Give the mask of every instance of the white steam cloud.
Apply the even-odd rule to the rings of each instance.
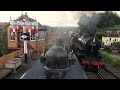
[[[101,18],[100,14],[95,13],[97,12],[91,11],[90,13],[90,10],[87,16],[86,14],[81,16],[80,17],[79,22],[78,22],[80,33],[80,34],[87,33],[88,33],[93,36],[94,35],[96,31],[96,27],[99,21],[100,21],[100,16]]]
[[[95,11],[63,11],[61,12],[60,11],[56,12],[57,14],[56,15],[58,16],[55,17],[56,21],[56,25],[59,26],[78,26],[78,24],[80,17],[85,15],[88,16],[92,16],[94,12],[95,14]]]

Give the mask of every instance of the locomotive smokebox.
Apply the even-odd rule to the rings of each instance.
[[[67,54],[66,50],[62,47],[60,46],[52,46],[54,47],[50,48],[46,54],[46,63],[45,64],[47,68],[54,69],[64,69],[68,67],[68,63]]]

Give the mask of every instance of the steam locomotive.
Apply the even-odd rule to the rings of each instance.
[[[79,60],[81,64],[85,67],[85,70],[95,70],[95,71],[99,69],[97,68],[104,66],[102,61],[101,60],[101,56],[99,52],[100,47],[101,49],[101,45],[100,43],[95,37],[91,36],[87,33],[83,33],[82,35],[78,34],[75,34],[71,36],[71,40],[70,43],[71,49],[75,54]]]

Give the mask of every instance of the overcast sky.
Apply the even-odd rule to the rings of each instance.
[[[77,23],[78,21],[80,16],[84,14],[88,15],[92,15],[90,14],[94,11],[89,12],[91,11],[4,11],[0,11],[0,22],[9,22],[10,20],[10,15],[12,20],[18,18],[22,13],[25,14],[25,12],[27,12],[28,16],[31,18],[35,19],[43,25],[56,26],[78,26]],[[120,11],[114,11],[118,13],[118,15],[120,15]]]

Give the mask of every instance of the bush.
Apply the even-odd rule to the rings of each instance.
[[[120,49],[120,42],[115,42],[117,43],[113,43],[113,46]]]
[[[98,39],[102,39],[102,37],[104,34],[105,33],[101,31],[97,31],[95,34],[96,37],[98,37]]]
[[[9,53],[7,42],[7,30],[5,28],[4,30],[0,32],[0,56],[4,55]]]
[[[105,51],[102,51],[100,52],[102,56],[102,60],[104,61],[111,62],[120,66],[120,57],[117,57],[110,54]]]
[[[113,51],[109,48],[107,47],[104,47],[104,52],[105,50],[108,54],[109,53]]]
[[[111,28],[114,29],[118,29],[119,30],[120,29],[120,25],[115,25]]]

